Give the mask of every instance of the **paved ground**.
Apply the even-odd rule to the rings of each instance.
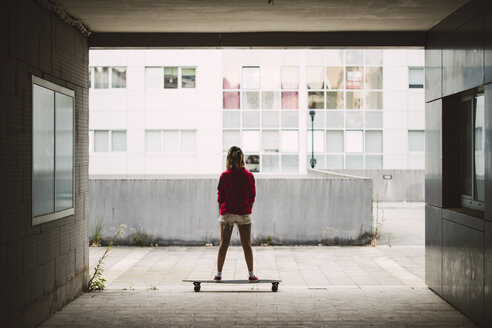
[[[182,279],[210,279],[215,272],[216,247],[115,247],[105,262],[104,276],[107,280],[107,289],[101,292],[86,293],[68,305],[44,323],[43,327],[89,326],[94,327],[228,327],[232,326],[263,327],[307,326],[318,327],[474,327],[473,323],[429,290],[424,283],[423,204],[384,204],[386,209],[381,245],[377,247],[254,247],[255,267],[259,277],[282,279],[278,293],[270,292],[270,285],[229,285],[213,284],[203,285],[200,293],[194,293],[192,283],[181,283]],[[223,274],[225,279],[244,279],[247,274],[241,247],[231,247],[228,253]],[[90,265],[94,266],[104,248],[91,248]],[[384,234],[390,232],[389,242],[392,246],[384,245]]]

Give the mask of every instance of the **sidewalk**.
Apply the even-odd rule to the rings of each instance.
[[[234,326],[257,327],[292,327],[297,326],[324,327],[476,327],[473,323],[426,287],[424,281],[424,244],[419,244],[424,235],[418,226],[423,226],[423,217],[414,219],[405,242],[417,245],[365,247],[254,247],[255,271],[260,278],[283,279],[276,294],[271,292],[269,284],[241,285],[203,284],[200,293],[194,293],[192,283],[182,283],[181,279],[211,279],[215,273],[217,247],[114,247],[104,264],[104,276],[107,280],[107,289],[101,292],[86,293],[68,305],[46,322],[42,327],[149,327],[229,327]],[[230,247],[223,272],[224,279],[245,279],[247,272],[241,247]],[[397,220],[404,220],[409,211],[422,211],[423,206],[402,204],[399,212],[398,206],[386,212],[387,226],[395,231],[395,236],[404,235],[398,228]],[[91,268],[105,249],[90,248]]]

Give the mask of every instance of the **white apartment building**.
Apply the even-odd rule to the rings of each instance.
[[[260,173],[306,173],[314,144],[314,155],[319,169],[424,169],[424,51],[409,49],[285,49],[271,50],[229,49],[225,50],[94,50],[90,52],[90,175],[149,176],[172,174],[217,174],[223,171],[227,149],[232,145],[240,145],[246,156],[247,166],[251,171]],[[315,113],[313,123],[309,114],[312,109]]]

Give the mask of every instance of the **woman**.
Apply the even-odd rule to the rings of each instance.
[[[242,246],[249,273],[249,280],[252,281],[258,280],[253,271],[253,255],[251,245],[251,213],[256,194],[255,189],[255,182],[253,174],[245,169],[244,155],[239,147],[233,146],[228,151],[226,163],[226,170],[221,174],[218,186],[218,202],[220,215],[218,219],[220,221],[221,235],[221,243],[218,251],[217,268],[217,273],[213,280],[222,280],[222,270],[234,225],[235,222],[238,226]]]

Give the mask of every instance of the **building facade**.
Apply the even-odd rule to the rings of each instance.
[[[171,174],[217,174],[223,170],[228,147],[238,145],[243,149],[248,169],[258,173],[305,173],[313,156],[316,160],[316,169],[343,170],[424,170],[424,51],[409,49],[300,49],[278,50],[222,49],[218,50],[91,50],[89,59],[90,93],[90,175],[95,176],[113,175],[122,176],[151,176]]]

